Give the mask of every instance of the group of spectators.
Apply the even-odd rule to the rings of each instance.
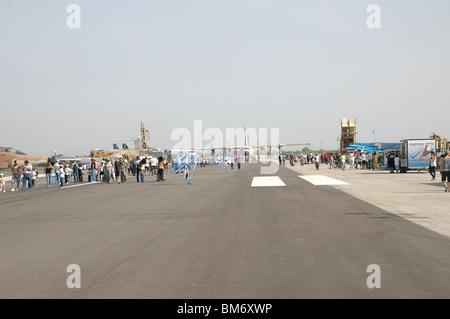
[[[449,185],[448,184],[450,181],[450,150],[446,150],[442,155],[441,153],[441,157],[438,159],[435,153],[431,151],[429,170],[430,174],[432,177],[431,181],[434,181],[436,176],[436,170],[438,167],[441,175],[441,180],[444,186],[445,190],[445,192],[448,192]]]
[[[44,170],[47,182],[47,187],[51,187],[54,175],[54,183],[62,188],[67,184],[72,183],[83,182],[86,171],[89,182],[101,181],[107,183],[125,183],[130,175],[136,176],[137,183],[144,182],[145,176],[156,175],[158,181],[165,181],[165,171],[169,172],[170,161],[162,157],[156,158],[155,156],[148,158],[139,156],[129,161],[119,156],[113,160],[105,159],[100,162],[92,158],[90,164],[83,164],[76,160],[69,162],[62,163],[58,160],[52,165],[49,161]],[[313,163],[318,171],[320,164],[329,165],[329,169],[334,168],[345,170],[348,165],[350,168],[374,170],[379,168],[379,153],[361,152],[355,150],[354,152],[305,154],[301,153],[297,155],[291,154],[279,154],[279,164],[284,166],[287,159],[292,167],[297,163],[301,165]],[[39,171],[32,166],[27,159],[21,167],[15,159],[12,166],[11,191],[19,191],[22,181],[22,191],[39,187]],[[436,170],[439,166],[446,193],[448,189],[448,182],[450,182],[450,151],[446,151],[438,161],[434,152],[431,153],[429,171],[434,182],[436,175]],[[387,156],[390,173],[399,172],[400,168],[400,153],[391,151]],[[0,172],[0,192],[6,192],[6,179]],[[231,159],[232,169],[235,161],[240,170],[241,157]],[[206,160],[200,160],[200,166],[206,166]]]
[[[165,171],[169,170],[170,161],[162,157],[155,158],[155,156],[149,157],[141,157],[138,156],[128,161],[122,157],[118,157],[113,160],[108,158],[100,162],[92,158],[88,168],[86,164],[82,169],[88,171],[88,176],[89,182],[101,181],[107,183],[111,183],[116,180],[119,184],[127,182],[127,176],[136,176],[136,182],[145,182],[145,176],[156,175],[158,181],[165,181]]]
[[[25,160],[24,165],[20,166],[15,159],[12,166],[12,176],[11,181],[12,187],[11,191],[20,191],[20,182],[22,182],[22,191],[29,189],[38,188],[39,182],[38,178],[39,174],[37,169],[32,167],[28,160]],[[1,173],[3,187],[2,188],[4,193],[6,190],[6,186],[5,179]]]
[[[360,169],[368,169],[373,170],[379,168],[379,154],[375,151],[374,153],[354,150],[354,152],[345,152],[335,153],[329,152],[312,154],[314,153],[305,154],[301,153],[297,154],[290,153],[289,155],[283,154],[279,154],[279,164],[284,166],[287,159],[292,167],[297,163],[303,165],[311,163],[315,164],[316,169],[319,169],[320,164],[328,165],[330,169],[337,168],[345,170],[347,166],[351,168]]]
[[[53,183],[61,188],[70,183],[76,183],[83,182],[86,175],[89,182],[95,182],[99,181],[107,183],[117,182],[118,184],[127,182],[127,176],[136,176],[137,182],[144,182],[145,176],[156,175],[158,181],[165,181],[165,171],[169,171],[170,162],[162,157],[137,157],[128,161],[122,157],[118,157],[114,159],[103,159],[102,161],[91,159],[90,163],[82,163],[78,160],[64,161],[56,160],[53,165],[49,160],[44,169],[44,173],[46,177],[47,187],[51,187]],[[11,191],[28,190],[39,187],[39,173],[37,169],[32,167],[27,159],[22,167],[15,159],[11,168],[12,173],[11,180]],[[0,192],[6,192],[6,179],[2,173],[0,173]],[[22,187],[19,186],[22,182]]]
[[[304,165],[310,163],[314,163],[318,171],[320,164],[324,164],[329,165],[329,168],[338,168],[344,170],[348,166],[351,168],[366,170],[380,169],[380,157],[377,151],[373,153],[356,150],[352,152],[332,153],[301,154],[295,155],[292,153],[288,155],[284,154],[279,154],[279,164],[284,166],[287,159],[292,167],[297,163]],[[450,177],[450,150],[447,150],[441,154],[440,160],[432,151],[429,160],[429,172],[432,177],[431,181],[435,181],[437,167],[441,174],[441,180],[445,188],[445,192],[448,192]],[[391,151],[386,154],[386,161],[391,173],[399,173],[401,169],[401,154],[397,151]]]

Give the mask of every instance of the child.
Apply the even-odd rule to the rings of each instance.
[[[70,178],[71,176],[69,164],[66,164],[64,171],[65,175],[65,183],[67,184],[71,182]]]
[[[0,192],[6,192],[6,180],[3,174],[4,173],[0,173]]]
[[[35,169],[35,188],[38,188],[39,180],[38,174],[39,176],[39,174],[37,169]]]
[[[36,183],[36,169],[33,169],[31,172],[31,178],[32,188],[34,188],[35,189],[37,184]]]
[[[60,172],[60,188],[63,188],[64,187],[65,175],[64,167],[62,166],[61,165]]]

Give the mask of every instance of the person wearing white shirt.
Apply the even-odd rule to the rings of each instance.
[[[367,163],[367,158],[366,153],[362,153],[361,155],[362,161],[362,169],[364,169],[365,171]]]
[[[30,162],[27,159],[24,163],[23,170],[23,184],[22,191],[25,191],[27,188],[28,185],[28,189],[32,189],[32,179],[31,181],[32,173],[32,165],[28,163]]]
[[[349,157],[350,168],[353,168],[354,166],[354,162],[355,160],[354,155],[355,154],[351,153],[350,152]]]
[[[150,160],[147,156],[146,159],[145,169],[148,177],[150,174],[150,168],[151,162],[150,164],[151,158]]]
[[[34,168],[31,173],[32,188],[37,188],[37,176],[36,171]]]
[[[55,185],[61,184],[60,183],[60,167],[59,160],[57,160],[55,164],[53,166],[55,174]]]
[[[399,173],[400,167],[400,158],[398,154],[397,154],[395,158],[394,159],[394,164],[396,172],[397,173]]]
[[[150,160],[150,167],[152,174],[152,175],[156,174],[157,164],[158,162],[156,157],[154,155]]]
[[[66,164],[64,171],[65,175],[65,183],[69,183],[71,178],[71,170],[69,166],[69,164]]]
[[[60,173],[59,171],[60,177],[60,188],[63,188],[64,187],[65,173],[64,168],[62,165],[60,168]]]
[[[367,155],[367,168],[370,169],[368,170],[373,169],[372,154],[373,153],[368,152]]]

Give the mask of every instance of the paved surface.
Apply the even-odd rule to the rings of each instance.
[[[296,164],[295,167],[285,166],[304,176],[317,175],[322,175],[336,179],[349,184],[344,186],[338,186],[338,189],[377,206],[385,210],[442,234],[450,237],[450,193],[445,193],[441,180],[440,172],[437,172],[435,181],[431,181],[431,175],[426,171],[416,172],[410,171],[405,174],[396,173],[392,174],[387,171],[358,170],[347,168],[346,170],[332,169],[325,165],[320,165],[319,170],[315,169],[313,164],[301,166]]]
[[[139,185],[132,179],[126,184],[94,184],[64,189],[44,188],[31,191],[0,194],[0,298],[7,298],[450,298],[450,239],[446,237],[354,197],[333,186],[316,186],[298,177],[298,173],[283,167],[277,174],[286,186],[280,187],[251,187],[252,178],[259,175],[259,165],[246,165],[239,171],[216,167],[196,168],[193,185],[187,186],[182,176],[169,175],[165,183],[147,182]],[[381,289],[369,289],[366,284],[367,268],[371,263],[381,266]],[[66,267],[77,263],[81,268],[81,289],[68,289]]]

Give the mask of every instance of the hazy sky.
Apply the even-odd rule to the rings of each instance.
[[[150,131],[150,145],[169,148],[176,143],[169,138],[176,127],[192,128],[194,119],[202,119],[204,128],[253,127],[279,128],[281,143],[311,142],[313,148],[337,148],[341,117],[357,117],[358,142],[373,142],[375,127],[377,141],[397,143],[400,139],[427,137],[433,132],[450,136],[450,0],[337,1],[191,0],[129,1],[95,0],[15,1],[0,0],[0,145],[16,147],[30,154],[50,155],[55,151],[66,154],[87,154],[91,148],[110,148],[117,139],[136,137],[142,120]],[[381,6],[381,29],[368,29],[366,7],[373,2]],[[69,29],[66,24],[68,4],[77,3],[81,9],[81,29]]]

